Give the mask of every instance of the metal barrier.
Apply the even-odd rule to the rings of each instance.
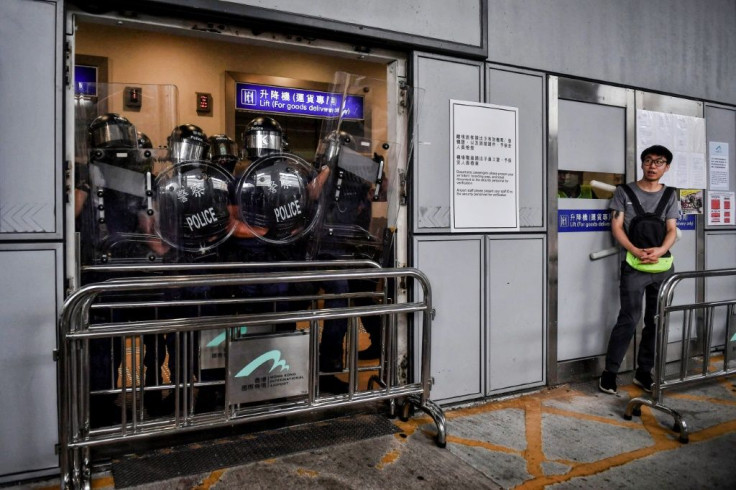
[[[389,401],[393,412],[396,400],[403,400],[402,416],[407,418],[411,404],[429,414],[437,426],[436,442],[441,448],[446,446],[445,416],[441,409],[429,400],[432,305],[430,284],[426,276],[416,269],[364,269],[239,273],[232,273],[228,265],[219,265],[220,274],[181,274],[182,269],[201,270],[202,266],[162,266],[146,267],[130,266],[129,271],[145,270],[162,273],[177,271],[178,275],[113,279],[88,285],[78,290],[65,301],[59,321],[59,347],[60,461],[63,488],[88,488],[91,480],[91,448],[237,424],[343,406],[351,406],[380,401]],[[308,339],[307,388],[303,395],[247,402],[225,381],[204,381],[199,376],[196,339],[202,332],[215,329],[225,331],[225,359],[229,359],[241,341]],[[319,283],[356,280],[394,281],[410,279],[424,292],[422,301],[393,304],[387,303],[329,308],[314,308],[315,301],[338,298],[349,300],[361,296],[374,297],[372,292],[333,294],[225,298],[213,300],[170,298],[165,291],[195,290],[201,288],[250,287],[277,284]],[[347,394],[326,394],[320,389],[319,348],[320,322],[338,319],[348,320],[347,368],[339,372],[348,375]],[[397,373],[396,331],[399,316],[422,314],[421,374],[419,383],[400,382]],[[358,391],[358,318],[378,315],[383,322],[383,348],[378,367],[369,368],[380,374],[371,378],[367,390]],[[102,339],[131,351],[123,355],[110,389],[94,390],[90,384],[90,346]],[[287,311],[266,311],[251,313],[217,311],[201,316],[159,318],[159,310],[186,307],[211,308],[251,302],[302,301],[310,299],[310,307],[291,308]],[[176,359],[168,380],[149,386],[142,381],[146,372],[146,339],[173,338],[171,355]],[[93,396],[113,396],[120,403],[119,419],[111,424],[94,427],[90,421],[95,409],[90,403]],[[219,386],[224,390],[225,403],[223,409],[202,413],[195,412],[195,398],[203,389]],[[95,311],[101,309],[132,310],[154,309],[156,313],[152,318],[102,321],[91,321]],[[147,412],[146,397],[155,391],[173,401],[171,414],[152,416]],[[143,300],[132,300],[124,294],[143,294]],[[244,325],[257,332],[243,334]],[[296,324],[309,325],[297,330]],[[151,300],[151,294],[163,295]],[[278,267],[290,267],[279,262]]]
[[[727,376],[736,373],[736,366],[730,367],[732,361],[729,344],[736,328],[736,298],[728,300],[703,302],[676,305],[672,304],[676,286],[686,279],[702,279],[728,276],[736,278],[736,269],[721,269],[717,270],[675,273],[662,284],[659,292],[658,301],[654,375],[651,396],[633,398],[627,405],[624,415],[625,420],[631,420],[632,415],[640,415],[641,405],[645,405],[668,414],[674,418],[673,430],[679,433],[680,442],[687,443],[689,439],[687,423],[677,411],[663,404],[663,393],[668,390]],[[666,374],[667,361],[667,348],[670,330],[671,314],[682,312],[682,340],[680,350],[680,366],[678,371],[673,377]],[[721,369],[710,370],[711,348],[715,324],[714,315],[719,308],[725,310],[725,343],[723,365]],[[689,361],[692,355],[690,348],[695,328],[694,319],[702,328],[702,359],[699,366],[690,366]]]

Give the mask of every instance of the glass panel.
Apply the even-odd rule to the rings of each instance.
[[[613,195],[613,188],[618,185],[624,183],[624,175],[620,174],[600,172],[594,172],[575,170],[558,170],[558,197],[563,198],[586,199],[610,199]]]

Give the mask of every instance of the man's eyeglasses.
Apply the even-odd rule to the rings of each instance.
[[[665,165],[668,161],[664,158],[655,159],[647,157],[643,162],[644,165],[660,167]]]

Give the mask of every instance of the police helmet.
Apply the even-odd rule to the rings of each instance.
[[[230,194],[233,182],[230,174],[219,167],[203,161],[181,163],[168,168],[158,176],[155,182],[155,192],[157,211],[156,226],[159,236],[166,242],[177,249],[194,252],[203,252],[217,246],[230,236],[233,228],[230,222],[228,205],[230,201]]]
[[[153,145],[151,139],[144,133],[138,131],[136,134],[138,148],[145,149],[152,149]]]
[[[170,151],[170,156],[173,163],[181,163],[189,161],[203,160],[207,157],[208,143],[206,134],[198,126],[191,124],[186,124],[175,127],[169,139]]]
[[[115,113],[107,113],[96,118],[91,122],[88,129],[90,144],[91,148],[137,148],[136,131],[134,125],[126,118]]]
[[[242,138],[248,157],[253,160],[272,153],[281,152],[283,147],[283,131],[280,124],[274,119],[269,117],[259,117],[250,121],[246,126],[242,134]]]
[[[232,172],[238,160],[238,150],[236,142],[224,134],[217,134],[209,138],[209,160],[213,163],[218,164],[230,172]]]
[[[283,153],[270,155],[260,158],[250,165],[239,181],[236,189],[236,197],[241,221],[254,231],[255,235],[267,242],[281,244],[290,243],[302,237],[312,229],[320,212],[320,201],[318,196],[310,194],[309,184],[317,175],[316,170],[301,158],[292,154]],[[263,228],[267,229],[266,234],[261,233]]]

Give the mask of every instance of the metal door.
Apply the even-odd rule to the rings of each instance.
[[[627,180],[627,162],[633,162],[634,120],[634,91],[574,80],[549,77],[549,161],[548,176],[549,188],[550,324],[549,378],[552,383],[565,381],[579,375],[598,371],[606,350],[609,333],[616,320],[619,306],[618,291],[619,253],[614,253],[595,260],[590,258],[590,253],[611,249],[615,245],[610,230],[609,199],[611,194],[591,186],[591,181],[601,181],[614,185]]]

